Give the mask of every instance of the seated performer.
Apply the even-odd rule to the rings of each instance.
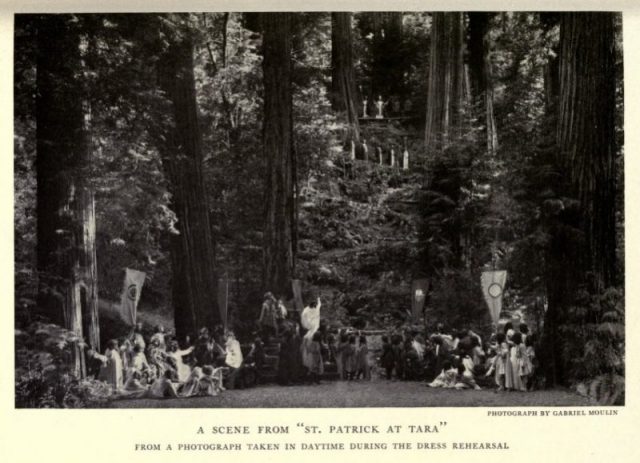
[[[224,367],[214,369],[212,366],[206,366],[201,369],[203,374],[199,380],[197,394],[201,396],[216,396],[223,390],[222,385],[222,372],[227,369]]]
[[[185,383],[179,388],[179,395],[182,397],[190,397],[198,395],[199,387],[199,382],[203,375],[203,369],[197,366],[193,368],[193,369],[189,377]]]
[[[146,397],[151,398],[155,398],[159,399],[164,398],[177,398],[178,396],[176,389],[171,380],[171,373],[168,369],[163,376],[155,380],[147,392]]]
[[[458,369],[453,366],[451,362],[447,360],[443,363],[443,367],[441,373],[432,382],[427,384],[428,387],[436,388],[440,387],[445,388],[455,388],[457,381]]]

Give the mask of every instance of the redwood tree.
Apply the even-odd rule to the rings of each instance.
[[[498,146],[498,141],[494,109],[494,97],[492,64],[490,57],[491,45],[489,35],[489,25],[492,13],[471,12],[467,14],[469,19],[468,28],[469,74],[470,78],[471,94],[475,102],[484,114],[484,130],[488,154],[495,154]]]
[[[545,320],[545,338],[543,344],[548,352],[545,364],[548,379],[553,383],[562,381],[572,361],[563,354],[557,328],[569,319],[570,309],[582,294],[596,294],[616,282],[616,235],[615,218],[616,204],[615,81],[615,15],[611,13],[581,13],[563,13],[560,19],[559,92],[557,110],[557,134],[558,170],[564,174],[565,182],[555,186],[562,203],[558,213],[551,220],[549,230],[550,242],[546,269],[548,304]]]
[[[462,13],[433,13],[431,36],[425,138],[425,146],[428,153],[440,150],[459,134],[462,122],[461,118],[465,95],[463,53],[463,28]]]
[[[585,270],[593,275],[596,288],[601,289],[614,283],[615,278],[616,242],[615,217],[615,158],[616,154],[615,133],[615,15],[611,13],[570,13],[562,15],[560,45],[560,85],[559,116],[557,138],[562,157],[562,164],[569,175],[572,193],[581,201],[582,225],[587,247]]]
[[[172,292],[176,332],[179,338],[194,332],[202,326],[215,324],[221,320],[217,305],[217,282],[214,259],[214,243],[203,178],[203,162],[202,143],[195,89],[192,34],[189,27],[183,24],[176,29],[168,32],[169,42],[168,48],[160,56],[158,64],[160,84],[170,102],[170,123],[163,135],[163,141],[159,146],[164,171],[168,181],[168,189],[172,195],[171,206],[178,219],[176,226],[179,233],[171,236]],[[176,17],[176,22],[180,24],[182,18]]]
[[[265,174],[263,258],[263,284],[265,288],[278,294],[289,293],[289,287],[294,268],[295,251],[294,247],[295,229],[294,167],[291,72],[291,13],[263,13],[260,18],[263,31],[263,70],[264,92],[263,148],[266,169]]]
[[[358,95],[355,78],[353,63],[352,14],[347,12],[334,13],[331,14],[332,24],[332,105],[334,110],[346,113],[347,122],[349,126],[348,138],[356,142],[360,142],[360,129],[358,119]]]
[[[36,163],[37,177],[37,260],[39,280],[39,308],[46,317],[85,338],[92,349],[99,349],[98,300],[95,238],[95,209],[93,192],[88,180],[88,171],[91,155],[90,141],[88,129],[89,115],[82,70],[81,43],[81,22],[67,15],[41,15],[37,22],[37,93],[36,97],[37,151]],[[73,362],[76,374],[84,374],[85,370],[81,346],[76,344]]]

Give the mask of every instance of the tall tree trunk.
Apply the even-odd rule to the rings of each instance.
[[[176,333],[180,339],[204,326],[211,326],[221,321],[217,305],[217,281],[215,267],[214,244],[203,178],[202,138],[199,126],[193,67],[193,45],[190,31],[185,27],[172,37],[169,47],[159,60],[159,73],[161,86],[171,102],[171,113],[172,125],[165,135],[165,142],[160,146],[163,168],[169,181],[169,189],[172,195],[171,205],[178,219],[177,226],[178,234],[171,237],[172,280],[172,292],[175,317]]]
[[[552,101],[549,110],[557,110],[558,169],[566,174],[566,184],[556,186],[559,196],[573,198],[578,201],[567,201],[563,210],[552,219],[549,228],[550,241],[546,269],[548,308],[545,317],[545,331],[543,341],[546,351],[545,360],[547,381],[551,384],[564,381],[571,360],[564,355],[558,335],[558,327],[566,322],[569,307],[574,303],[582,287],[595,294],[615,282],[616,246],[615,213],[616,186],[615,157],[616,151],[614,127],[615,117],[615,42],[614,13],[565,13],[560,15],[559,95],[557,107]]]
[[[293,156],[291,66],[291,13],[263,13],[261,19],[264,32],[263,42],[264,58],[263,63],[264,91],[263,148],[266,165],[263,261],[263,283],[265,288],[278,294],[288,294],[294,267],[295,251],[293,247],[294,216],[295,208],[293,173],[294,163]]]
[[[616,154],[615,123],[615,15],[611,13],[571,13],[562,15],[560,46],[560,85],[559,116],[557,138],[562,154],[562,163],[570,174],[572,190],[581,203],[583,228],[588,248],[587,257],[587,270],[593,275],[595,288],[599,290],[615,282],[616,242],[615,215],[615,158]]]
[[[83,337],[93,349],[99,349],[98,300],[95,240],[95,209],[93,193],[87,178],[90,159],[90,146],[85,88],[82,79],[82,64],[80,52],[80,33],[77,24],[67,15],[46,15],[39,18],[38,28],[36,119],[37,155],[36,159],[37,181],[37,254],[39,281],[39,308],[48,318]],[[85,375],[84,355],[80,345],[76,343],[72,360],[76,374]]]
[[[469,12],[468,32],[469,70],[471,85],[471,95],[484,114],[485,126],[484,132],[486,138],[487,152],[492,155],[496,153],[498,145],[497,131],[494,110],[494,93],[491,60],[490,56],[491,46],[489,35],[489,24],[492,13]]]
[[[353,51],[352,28],[351,24],[352,14],[345,12],[331,13],[332,25],[332,105],[334,110],[345,112],[349,126],[348,139],[358,143],[360,139],[360,130],[358,118],[358,95],[353,64]]]
[[[436,152],[446,147],[448,143],[460,134],[464,101],[463,29],[462,13],[433,13],[431,36],[426,125],[425,134],[425,146],[428,153]]]

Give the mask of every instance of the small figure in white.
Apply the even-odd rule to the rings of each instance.
[[[351,142],[351,149],[350,156],[352,160],[355,160],[356,158],[356,146],[354,141],[352,139]]]
[[[367,161],[368,159],[368,147],[366,143],[366,140],[363,139],[362,147],[364,160]]]
[[[378,146],[377,148],[377,152],[379,161],[379,165],[382,166],[383,166],[383,155],[381,147]]]
[[[383,117],[383,109],[385,104],[382,100],[382,98],[379,94],[379,97],[376,103],[375,102],[378,113],[376,114],[376,118],[378,119],[382,119]]]
[[[391,150],[391,156],[390,165],[391,167],[395,167],[395,152],[393,148]]]
[[[402,164],[402,169],[404,170],[408,170],[409,168],[409,153],[407,147],[407,139],[405,136],[403,139],[403,143]]]
[[[368,101],[366,97],[365,96],[363,103],[363,118],[368,118],[367,111],[367,107]]]

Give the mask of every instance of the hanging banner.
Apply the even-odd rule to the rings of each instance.
[[[493,323],[497,325],[502,308],[502,301],[504,288],[506,283],[507,271],[503,270],[498,270],[496,271],[483,271],[481,277],[481,285],[484,297],[489,309],[489,310]]]
[[[125,270],[125,277],[122,295],[121,294],[120,314],[121,318],[132,326],[135,325],[137,317],[137,305],[139,301],[142,288],[146,276],[145,272],[143,272],[127,268]]]
[[[417,322],[421,319],[423,312],[429,284],[427,279],[418,279],[412,281],[412,317],[414,322]]]
[[[228,289],[229,283],[228,278],[220,278],[218,281],[217,302],[220,313],[220,317],[223,325],[226,331],[227,326],[228,316]]]
[[[300,312],[304,309],[304,305],[302,296],[301,281],[295,278],[292,282],[292,288],[294,299],[294,306],[296,311]]]

